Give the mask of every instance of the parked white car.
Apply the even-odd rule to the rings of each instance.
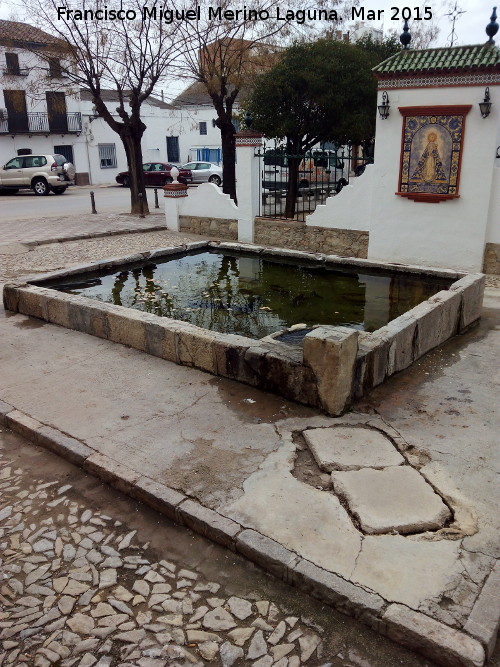
[[[199,183],[208,182],[213,183],[218,186],[222,184],[222,167],[214,163],[199,161],[194,161],[181,166],[181,168],[191,170],[193,177],[193,183]]]
[[[328,150],[311,150],[300,163],[298,176],[299,180],[298,184],[299,190],[333,189],[338,193],[349,181],[349,159],[337,154],[337,152]],[[264,155],[262,174],[262,187],[266,191],[286,190],[289,178],[288,163],[288,157],[282,149],[275,150],[271,149],[266,151]]]
[[[53,155],[24,155],[15,157],[8,161],[0,170],[0,192],[16,193],[21,189],[32,189],[36,195],[48,195],[51,191],[55,194],[59,195],[64,193],[68,186],[74,184],[75,174],[75,167],[62,155],[57,154]]]

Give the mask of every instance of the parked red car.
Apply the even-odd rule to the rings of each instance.
[[[169,175],[173,165],[166,163],[155,162],[143,164],[144,176],[146,186],[153,186],[160,187],[173,181],[173,178]],[[179,174],[178,181],[187,184],[192,183],[193,179],[191,170],[187,169],[179,168]],[[130,180],[129,171],[119,173],[116,177],[116,182],[127,188],[130,184]]]

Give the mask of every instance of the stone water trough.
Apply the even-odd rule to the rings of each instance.
[[[193,367],[270,391],[301,403],[320,408],[333,415],[340,415],[354,399],[360,397],[392,375],[406,368],[433,348],[465,330],[480,318],[485,275],[461,273],[451,270],[374,262],[367,260],[234,243],[218,243],[201,241],[186,245],[158,249],[148,252],[86,264],[40,276],[26,282],[5,284],[3,298],[6,309],[123,344],[172,362]],[[201,328],[190,323],[51,289],[63,280],[105,271],[115,271],[140,262],[159,261],[191,252],[214,248],[235,253],[252,253],[264,257],[279,257],[282,261],[323,263],[327,267],[345,270],[378,272],[382,275],[400,273],[446,280],[449,286],[372,333],[341,326],[319,325],[312,328],[298,345],[287,344],[273,335],[257,340],[234,334],[226,334]]]

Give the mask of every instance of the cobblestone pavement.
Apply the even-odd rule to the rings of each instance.
[[[63,239],[83,235],[87,235],[146,229],[165,224],[165,215],[162,208],[143,218],[124,213],[100,213],[92,215],[91,213],[72,215],[67,214],[36,219],[20,220],[12,221],[3,215],[0,221],[0,247],[15,244],[33,242],[41,242],[51,239]]]
[[[268,576],[241,559],[195,535],[103,485],[70,464],[4,430],[0,435],[0,548],[3,553],[0,562],[0,665],[82,667],[186,667],[248,665],[259,667],[299,667],[303,665],[330,667],[431,667],[431,663],[408,652]]]
[[[16,253],[6,252],[0,244],[0,281],[4,281],[17,278],[27,274],[43,273],[65,267],[73,264],[95,260],[107,257],[119,257],[130,253],[148,250],[157,247],[163,247],[185,243],[193,240],[201,240],[199,236],[166,231],[143,232],[57,243],[37,246],[30,248],[18,244]]]

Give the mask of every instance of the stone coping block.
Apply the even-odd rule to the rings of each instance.
[[[83,468],[125,494],[131,494],[131,491],[135,484],[141,476],[140,473],[134,471],[122,464],[101,453],[95,452],[84,461]]]
[[[236,550],[248,559],[261,566],[272,573],[277,577],[285,581],[290,581],[291,571],[298,559],[297,555],[272,539],[257,532],[251,529],[245,529],[236,537]]]
[[[205,536],[217,543],[234,550],[234,541],[236,536],[241,530],[241,526],[236,522],[187,498],[177,509],[177,513],[183,523],[196,532]]]
[[[37,440],[36,434],[42,426],[42,423],[18,410],[15,409],[5,415],[5,425],[12,430],[18,433],[28,439],[32,439]]]
[[[304,363],[311,368],[317,379],[319,402],[324,409],[331,414],[340,414],[350,400],[352,393],[353,375],[358,347],[358,331],[344,327],[319,326],[304,336],[303,351]]]
[[[443,343],[458,332],[459,322],[459,313],[462,301],[462,296],[460,292],[447,290],[439,292],[424,302],[411,309],[407,314],[415,319],[417,323],[415,350],[414,358],[419,358],[427,352]]]
[[[335,493],[345,499],[351,512],[359,521],[364,532],[368,534],[379,534],[394,531],[404,534],[437,529],[442,527],[447,519],[451,518],[451,512],[441,498],[417,471],[410,466],[393,466],[380,470],[369,468],[359,470],[343,472],[334,471],[331,475]]]
[[[477,319],[485,281],[481,274],[468,275],[441,269],[426,269],[427,274],[458,280],[446,291],[442,291],[372,334],[343,327],[318,326],[304,337],[302,353],[299,346],[290,346],[268,337],[259,341],[243,336],[209,331],[191,324],[50,289],[54,281],[67,277],[160,258],[206,248],[216,248],[233,252],[251,252],[263,257],[282,257],[315,264],[336,264],[344,268],[351,266],[412,273],[422,272],[422,267],[394,265],[293,250],[283,250],[250,244],[199,241],[116,258],[110,258],[37,277],[27,284],[14,283],[4,286],[4,304],[7,309],[123,344],[172,362],[193,367],[274,392],[292,400],[323,409],[333,415],[340,415],[354,398],[359,398],[393,374],[402,370],[428,351]]]
[[[427,656],[443,667],[483,667],[486,652],[480,642],[488,646],[489,651],[493,650],[497,626],[499,570],[498,564],[490,575],[473,609],[468,634],[461,632],[401,605],[388,603],[378,595],[316,566],[273,540],[187,498],[182,494],[128,468],[54,428],[44,425],[6,403],[0,401],[0,423],[9,422],[14,430],[19,426],[24,436],[78,465],[88,461],[84,468],[90,473],[179,523],[187,525],[195,531],[240,553],[276,576],[294,585],[342,612],[355,617],[365,624],[399,643]]]
[[[494,566],[483,587],[475,603],[471,613],[464,627],[465,631],[481,642],[485,649],[487,659],[491,658],[495,647],[497,635],[500,623],[500,563],[498,560]]]
[[[131,488],[130,495],[136,499],[146,504],[167,517],[173,521],[181,523],[181,519],[177,509],[178,505],[187,499],[185,495],[149,478],[144,476],[140,476]]]
[[[44,425],[36,432],[36,443],[59,455],[74,464],[83,467],[84,461],[96,452],[83,443],[49,426]]]
[[[379,269],[385,271],[389,270],[398,273],[424,274],[456,280],[467,274],[449,269],[407,264],[399,264],[387,262],[382,262],[361,258],[348,258],[336,255],[327,255],[325,259],[327,263],[336,264],[343,266],[348,265],[356,266],[365,269]]]
[[[480,318],[486,278],[485,274],[470,274],[457,281],[450,287],[450,291],[455,292],[461,292],[462,296],[462,305],[460,313],[459,328],[460,332],[464,331],[472,324]]]
[[[378,595],[353,584],[335,574],[325,570],[304,559],[300,560],[292,569],[291,576],[292,583],[306,591],[314,597],[328,604],[341,612],[359,619],[363,617],[367,620],[378,617],[383,611],[387,603]]]
[[[386,435],[374,429],[348,426],[335,426],[324,428],[314,428],[303,431],[303,435],[319,467],[325,472],[357,470],[365,467],[380,468],[403,465],[406,461]]]
[[[6,415],[14,410],[14,408],[9,404],[5,402],[0,400],[0,423],[4,425],[6,424]]]
[[[424,655],[438,664],[447,667],[480,667],[484,664],[485,658],[484,649],[478,641],[423,614],[412,610],[400,604],[391,604],[382,616],[386,626],[385,634],[396,642],[404,644]]]

